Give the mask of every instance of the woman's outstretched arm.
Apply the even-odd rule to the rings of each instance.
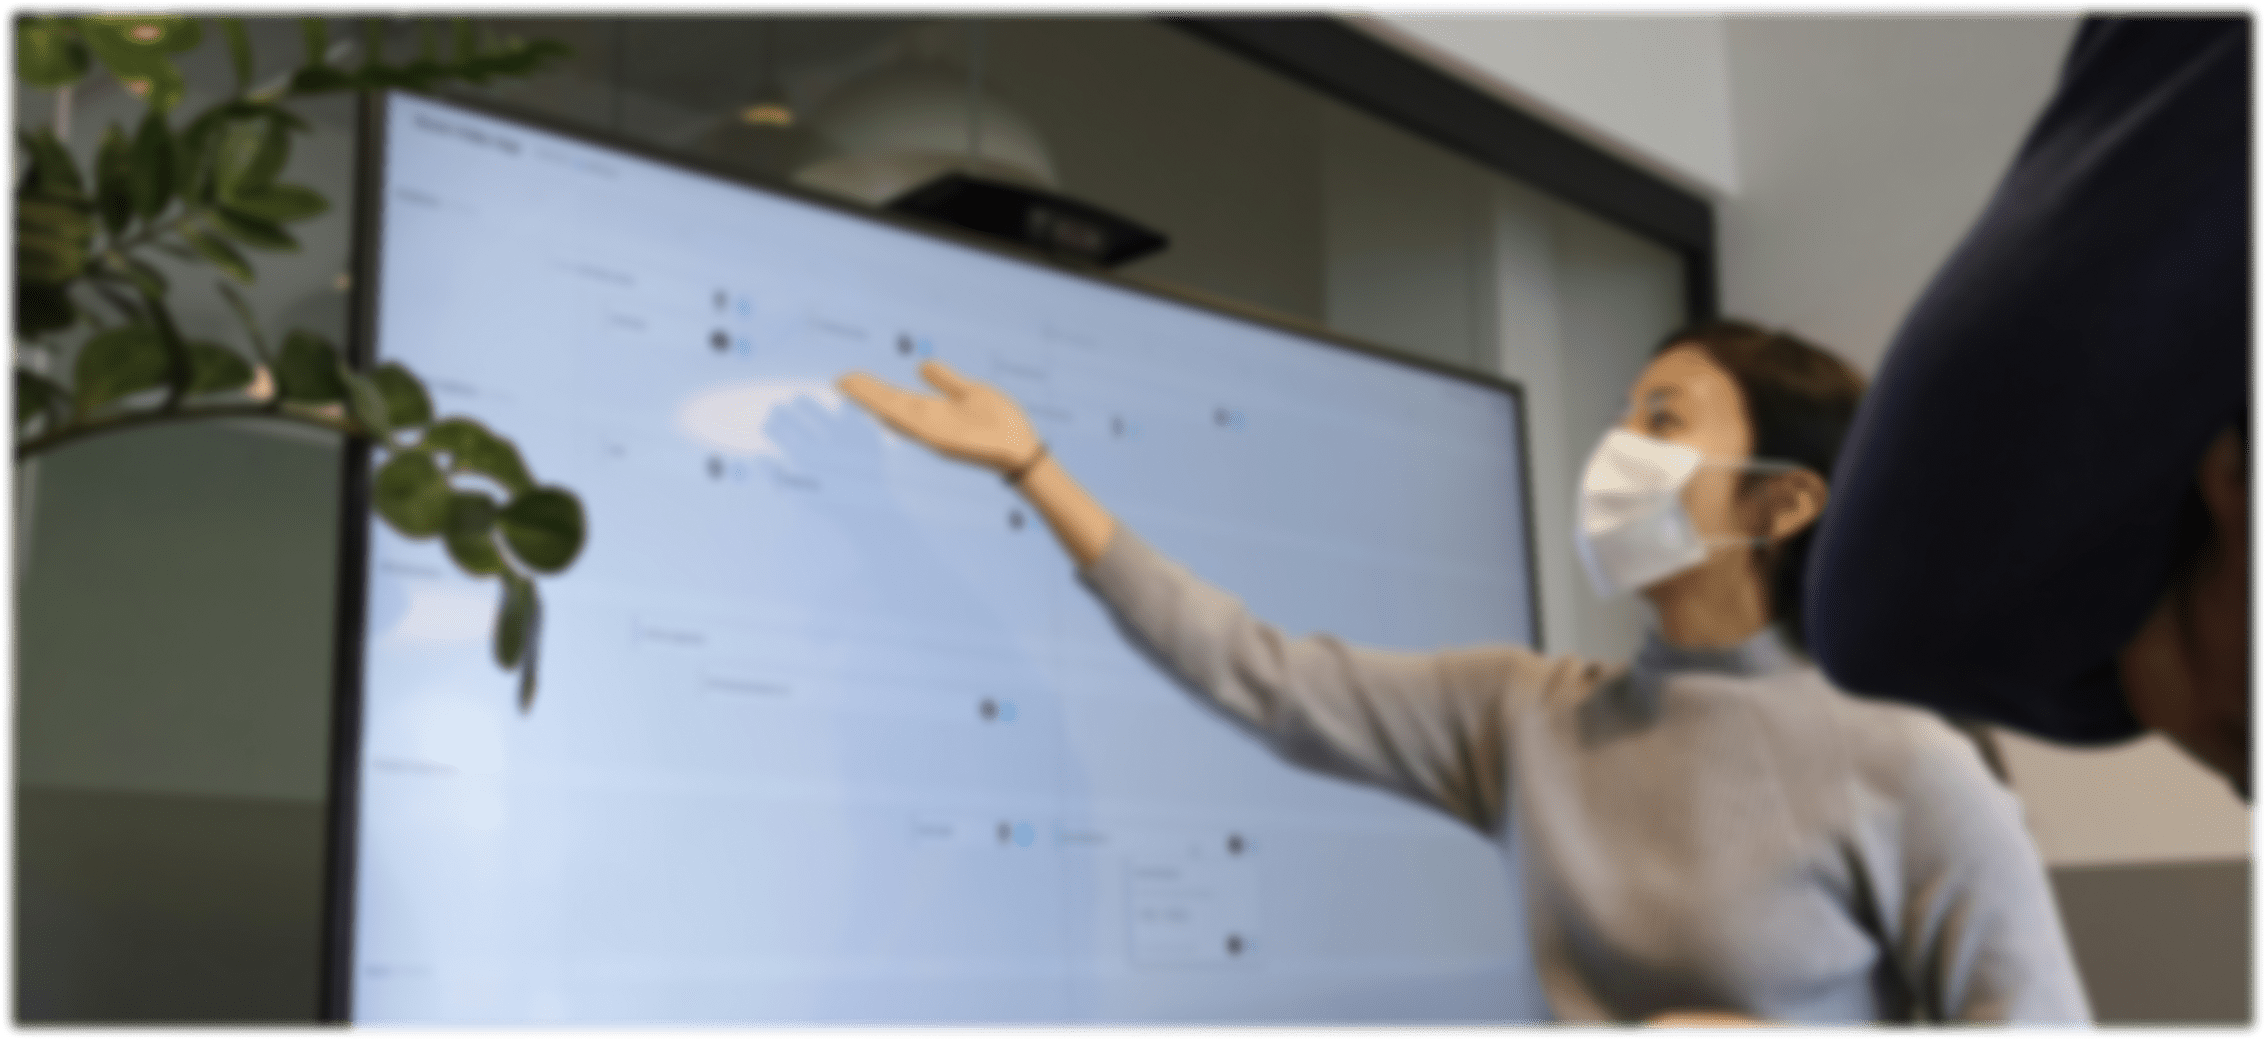
[[[1430,653],[1403,653],[1355,647],[1324,634],[1292,639],[1254,616],[1235,598],[1206,584],[1126,531],[1051,458],[1013,400],[932,360],[921,371],[940,397],[907,392],[860,373],[840,380],[842,390],[895,430],[949,457],[1009,475],[1078,563],[1081,579],[1101,598],[1130,637],[1197,695],[1230,714],[1283,757],[1306,767],[1394,790],[1492,833],[1505,819],[1506,690],[1539,691],[1555,663],[1515,647],[1485,647]]]
[[[934,397],[904,391],[861,372],[839,379],[840,389],[891,428],[950,457],[1015,476],[1015,484],[1081,568],[1099,560],[1115,532],[1116,520],[1053,459],[1015,401],[993,388],[965,378],[933,359],[921,366],[921,374],[941,395]]]

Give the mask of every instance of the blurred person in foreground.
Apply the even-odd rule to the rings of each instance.
[[[1002,473],[1042,515],[1127,636],[1191,691],[1291,763],[1392,791],[1455,818],[1501,846],[1517,838],[1534,959],[1558,1019],[1726,1025],[1746,1016],[1809,1023],[1961,1021],[2079,1024],[2090,1016],[2045,875],[2011,793],[1991,775],[1975,746],[1931,713],[1853,698],[1836,691],[1800,653],[1800,601],[1808,541],[1863,382],[1846,365],[1799,339],[1735,322],[1711,322],[1671,335],[1630,390],[1627,417],[1600,442],[1583,475],[1576,549],[1602,592],[1644,595],[1659,621],[1629,664],[1600,662],[1502,644],[1411,653],[1355,647],[1329,635],[1289,637],[1151,547],[1080,487],[1010,398],[932,361],[922,371],[941,396],[914,394],[859,373],[842,379],[842,390],[897,431],[948,456]]]
[[[1984,212],[1904,320],[1856,417],[1819,531],[1807,600],[1807,629],[1817,661],[1841,688],[1903,699],[2071,744],[2102,744],[2160,730],[2250,798],[2248,402],[2250,187],[2250,21],[2240,17],[2089,18],[2076,34],[2058,86]]]

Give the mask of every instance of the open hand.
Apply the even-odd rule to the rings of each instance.
[[[989,385],[967,379],[939,361],[931,360],[921,365],[921,376],[941,393],[937,397],[899,389],[863,372],[846,375],[836,383],[845,395],[867,409],[890,428],[949,457],[1004,472],[1024,464],[1037,455],[1041,442],[1020,407],[1008,396]]]

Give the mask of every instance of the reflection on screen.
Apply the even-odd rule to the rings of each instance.
[[[918,362],[936,357],[1019,398],[1061,460],[1134,530],[1283,627],[1406,649],[1531,638],[1514,402],[1508,394],[421,99],[394,97],[386,126],[376,352],[424,374],[442,414],[473,414],[517,439],[534,470],[585,498],[591,539],[569,575],[546,584],[541,694],[525,714],[486,646],[498,589],[460,575],[439,547],[372,526],[351,968],[352,1017],[365,1022],[532,1023],[1478,1020],[1540,1014],[1516,903],[1516,868],[1475,835],[1410,803],[1287,766],[1176,687],[1117,632],[1039,520],[997,479],[886,433],[830,386],[851,368],[914,386]]]

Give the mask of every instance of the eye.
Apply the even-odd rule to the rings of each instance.
[[[1680,430],[1683,426],[1682,420],[1666,408],[1655,407],[1648,410],[1645,421],[1647,431],[1656,436],[1662,435]]]

